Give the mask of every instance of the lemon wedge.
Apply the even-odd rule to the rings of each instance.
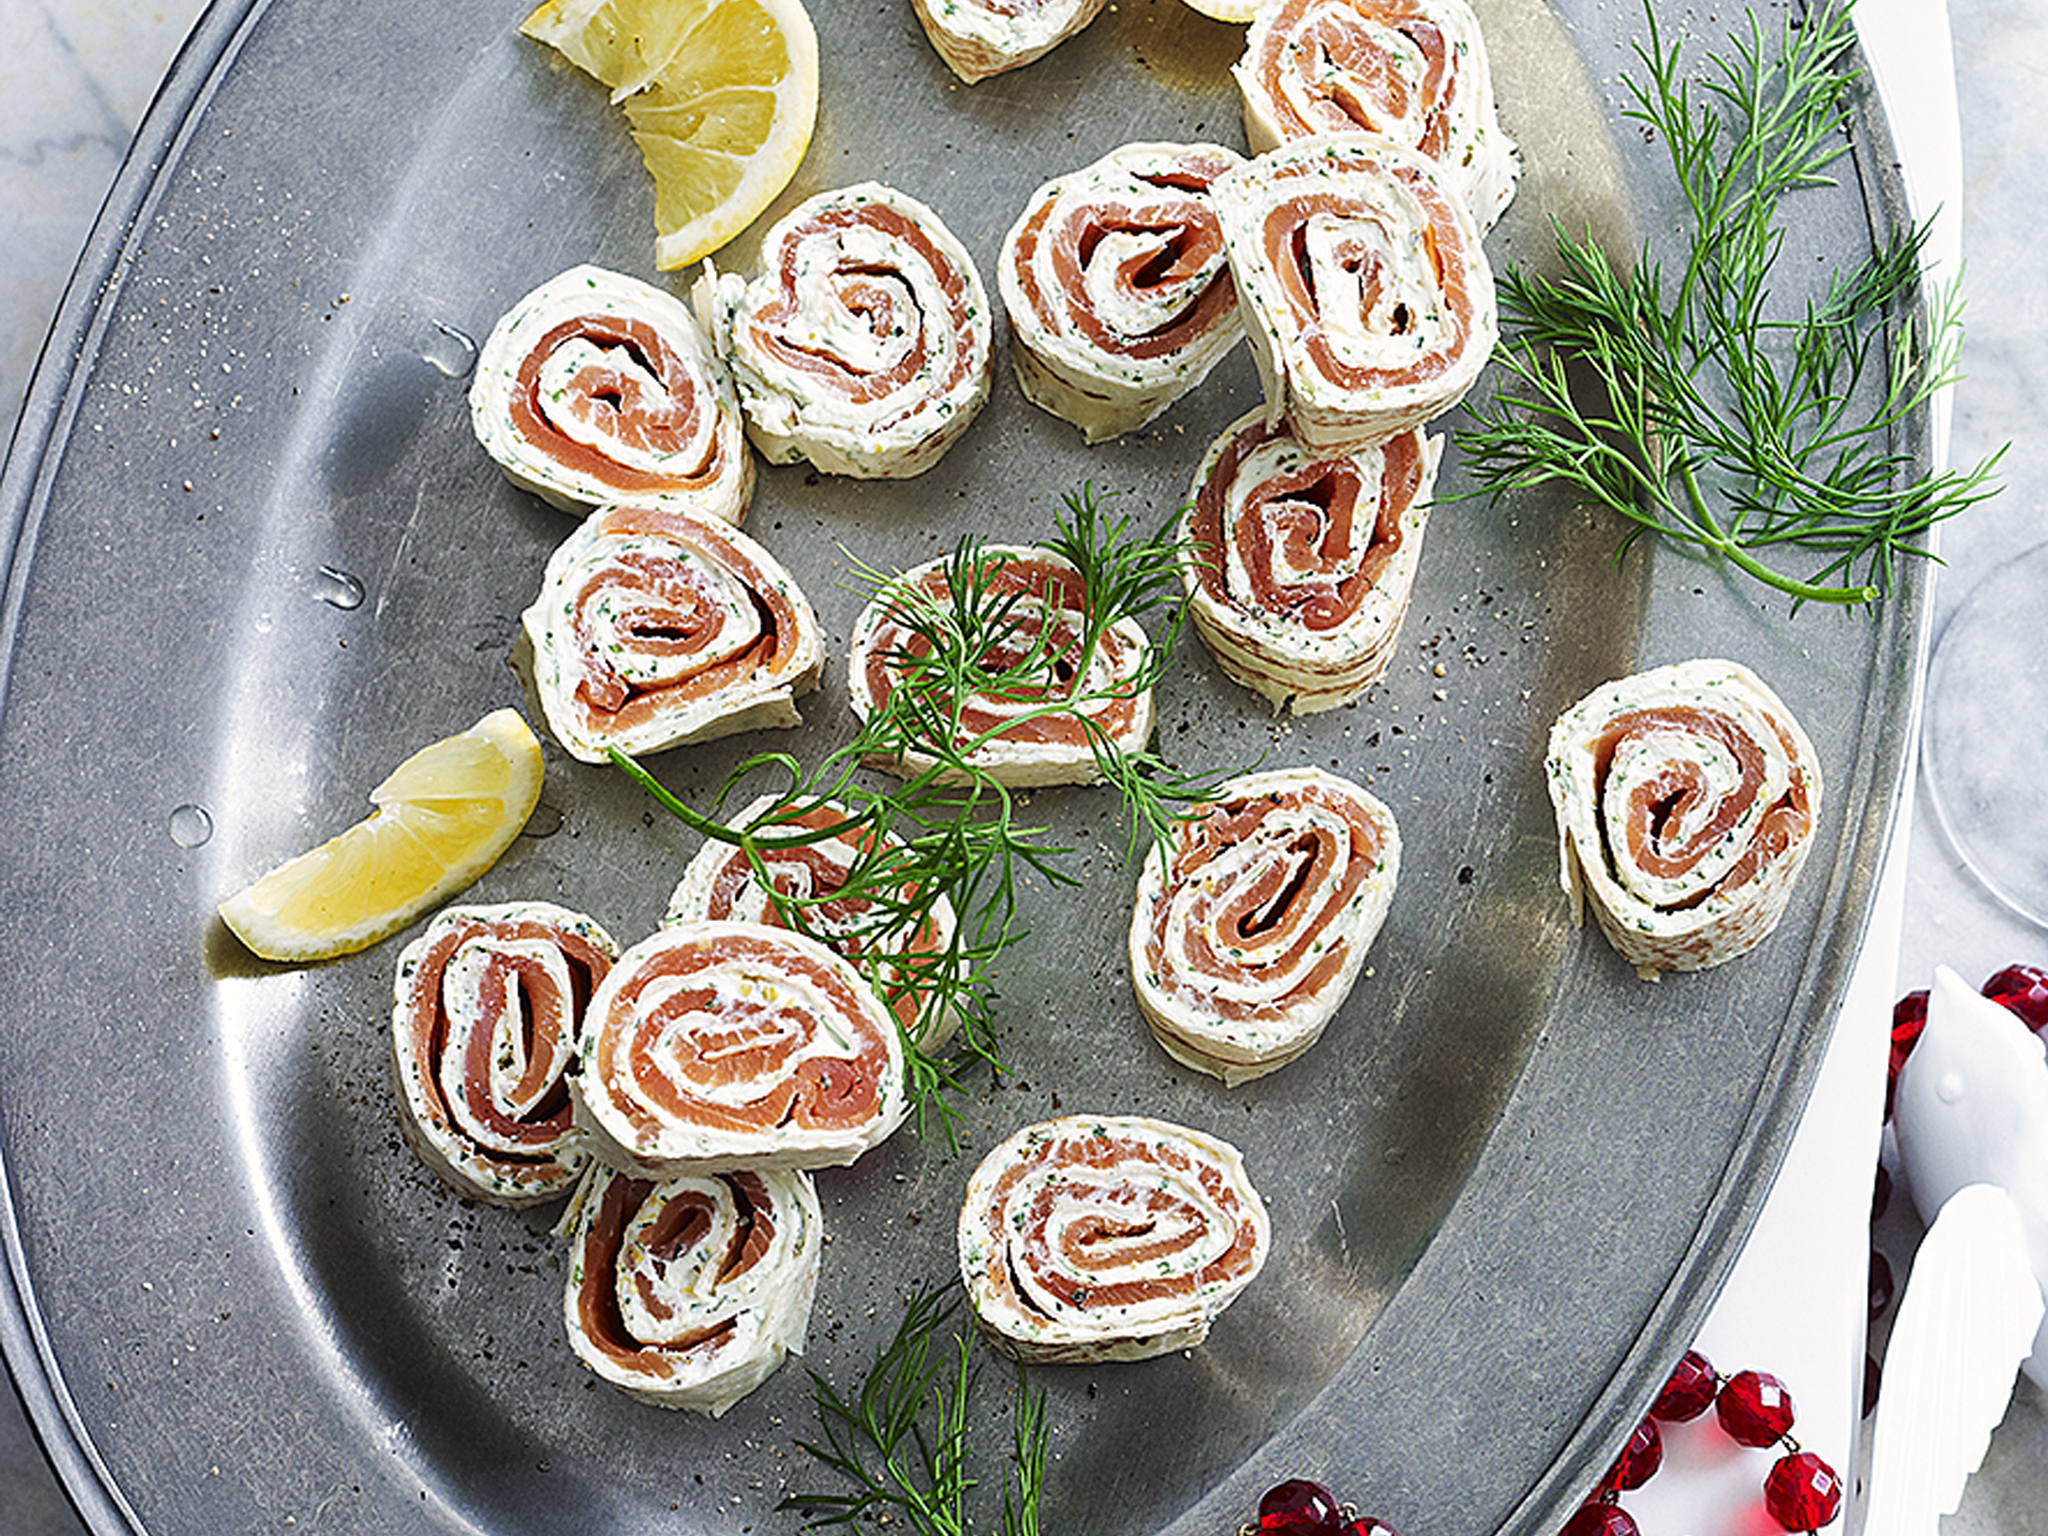
[[[336,837],[281,865],[219,905],[220,917],[251,951],[265,959],[300,962],[330,958],[364,949],[460,891],[484,873],[516,838],[538,800],[544,772],[540,743],[515,709],[490,713],[470,730],[433,743],[404,760],[370,795],[375,812]]]
[[[548,45],[612,89],[612,102],[622,105],[656,189],[656,267],[667,271],[688,266],[727,243],[766,210],[795,175],[815,127],[819,82],[817,45],[812,23],[800,0],[546,0],[521,23],[520,32]]]

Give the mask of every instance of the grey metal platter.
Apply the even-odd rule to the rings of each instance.
[[[437,1186],[402,1144],[386,1077],[390,974],[399,941],[305,970],[252,964],[212,920],[214,903],[277,860],[359,817],[369,785],[410,750],[522,696],[506,658],[563,516],[508,486],[469,435],[461,347],[538,281],[584,260],[651,277],[651,189],[602,92],[514,33],[526,0],[223,0],[204,16],[150,114],[64,303],[0,486],[6,544],[0,867],[10,938],[0,968],[0,1141],[8,1283],[0,1339],[43,1442],[95,1533],[789,1531],[788,1490],[829,1485],[794,1443],[815,1432],[803,1370],[789,1367],[717,1422],[640,1407],[587,1376],[562,1341],[553,1218],[466,1205]],[[1101,791],[1043,791],[1032,808],[1082,848],[1079,893],[1027,892],[1032,937],[1005,961],[999,1027],[1012,1076],[975,1085],[962,1150],[904,1135],[820,1185],[832,1234],[804,1364],[848,1385],[917,1283],[949,1272],[953,1208],[979,1148],[1053,1111],[1145,1112],[1219,1132],[1242,1148],[1276,1220],[1272,1261],[1199,1350],[1143,1364],[1041,1369],[1054,1424],[1046,1530],[1210,1536],[1234,1530],[1277,1476],[1316,1475],[1411,1536],[1548,1535],[1610,1457],[1712,1301],[1797,1121],[1859,946],[1896,795],[1924,600],[1917,571],[1878,615],[1802,611],[1648,544],[1615,559],[1620,529],[1555,501],[1463,502],[1454,414],[1443,487],[1395,670],[1360,703],[1305,722],[1273,717],[1188,644],[1160,699],[1163,750],[1183,766],[1332,764],[1394,806],[1406,846],[1401,887],[1364,981],[1310,1057],[1238,1091],[1180,1069],[1153,1047],[1132,1002],[1119,946],[1134,882],[1118,812]],[[1778,934],[1736,965],[1646,985],[1565,910],[1539,760],[1549,721],[1599,680],[1701,653],[1736,656],[1771,680],[1812,734],[1831,785],[1816,852]],[[1087,31],[1029,69],[965,88],[938,64],[904,0],[813,0],[825,71],[819,132],[788,198],[873,177],[933,205],[985,270],[1029,189],[1132,138],[1242,140],[1227,72],[1241,35],[1170,0],[1119,0]],[[836,634],[858,608],[847,561],[907,567],[970,533],[1032,536],[1085,481],[1148,523],[1176,506],[1203,446],[1257,397],[1243,352],[1144,433],[1095,448],[1020,398],[1004,364],[989,410],[936,470],[896,485],[765,469],[747,527],[793,569]],[[1614,125],[1634,6],[1486,0],[1503,119],[1525,156],[1521,195],[1488,243],[1496,258],[1541,261],[1553,216],[1664,241],[1675,224],[1652,147]],[[542,811],[473,899],[545,898],[583,908],[627,941],[651,930],[694,841],[622,779],[551,750]],[[1808,197],[1791,258],[1862,247],[1899,212],[1881,115],[1864,97],[1840,186]],[[838,670],[780,746],[815,757],[848,725]],[[676,793],[705,796],[749,742],[656,758]]]

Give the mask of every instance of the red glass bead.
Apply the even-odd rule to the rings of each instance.
[[[1927,988],[1908,993],[1895,1004],[1893,1017],[1884,1113],[1886,1120],[1890,1119],[1893,1113],[1897,1080],[1904,1063],[1925,1027],[1928,998]]]
[[[1802,1451],[1783,1456],[1775,1463],[1765,1481],[1765,1505],[1773,1519],[1788,1532],[1813,1532],[1835,1520],[1842,1504],[1842,1485],[1839,1476],[1817,1454]]]
[[[1560,1536],[1640,1536],[1640,1530],[1634,1519],[1618,1504],[1597,1500],[1583,1505],[1563,1527]]]
[[[1709,1361],[1697,1351],[1688,1351],[1675,1368],[1650,1409],[1651,1417],[1669,1422],[1685,1422],[1697,1418],[1713,1401],[1719,1386],[1715,1371]]]
[[[1341,1517],[1337,1500],[1327,1487],[1309,1479],[1289,1479],[1270,1488],[1261,1498],[1258,1508],[1258,1530],[1261,1536],[1335,1536],[1339,1529]]]
[[[1633,1432],[1609,1473],[1605,1486],[1620,1491],[1627,1491],[1643,1487],[1661,1466],[1663,1451],[1662,1439],[1653,1419],[1645,1418]]]
[[[2021,1018],[2029,1028],[2038,1032],[2048,1025],[2048,972],[2031,965],[2015,964],[2006,967],[1987,980],[1981,990],[1984,996],[1998,1002]]]
[[[1869,1292],[1869,1317],[1873,1321],[1880,1317],[1894,1299],[1896,1292],[1895,1278],[1891,1265],[1883,1253],[1873,1247],[1870,1257]]]
[[[1748,1369],[1735,1375],[1723,1386],[1716,1401],[1718,1419],[1724,1431],[1737,1442],[1752,1448],[1772,1445],[1788,1433],[1794,1424],[1794,1407],[1790,1394],[1779,1380],[1770,1374]]]
[[[1340,1526],[1339,1536],[1398,1536],[1394,1529],[1375,1518],[1368,1516],[1360,1516]]]

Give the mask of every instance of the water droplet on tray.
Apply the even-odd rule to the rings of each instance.
[[[167,819],[167,829],[172,840],[177,846],[188,849],[200,847],[209,841],[213,832],[213,823],[210,814],[203,806],[188,802],[173,809]]]
[[[463,331],[435,321],[436,338],[428,343],[422,352],[423,359],[447,377],[458,378],[466,376],[474,367],[478,353],[477,343]]]
[[[331,565],[323,565],[318,569],[317,593],[322,600],[339,609],[352,611],[364,602],[365,590],[360,578]]]
[[[536,805],[521,832],[525,837],[540,839],[555,835],[562,827],[566,818],[560,808],[543,800]]]

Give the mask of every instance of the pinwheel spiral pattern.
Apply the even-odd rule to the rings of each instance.
[[[695,292],[699,312],[733,369],[751,440],[771,463],[808,459],[818,470],[862,478],[906,478],[930,469],[967,428],[987,399],[993,367],[993,322],[984,287],[969,255],[931,209],[898,191],[870,182],[813,197],[775,224],[763,242],[764,273],[750,282],[734,274],[708,273]]]
[[[1260,6],[1247,35],[1244,55],[1232,69],[1241,93],[1247,139],[1255,154],[1312,134],[1371,132],[1422,153],[1440,168],[1445,184],[1464,199],[1482,230],[1492,226],[1513,196],[1518,167],[1514,146],[1498,124],[1486,47],[1476,18],[1465,0],[1280,0]]]
[[[917,659],[933,653],[933,626],[951,626],[955,581],[975,583],[970,603],[988,623],[980,656],[984,673],[1003,674],[1034,655],[1042,662],[1025,670],[1033,682],[1023,688],[983,689],[958,702],[958,735],[952,745],[997,782],[1017,786],[1092,782],[1099,777],[1094,741],[1119,750],[1136,750],[1149,740],[1153,717],[1152,692],[1137,681],[1147,665],[1148,643],[1141,626],[1128,619],[1103,628],[1092,657],[1079,654],[1087,620],[1085,583],[1070,561],[1045,548],[988,545],[916,567],[885,587],[864,609],[851,636],[848,686],[852,705],[863,720],[874,717]],[[894,772],[918,773],[933,765],[931,755],[912,745],[876,763]],[[1047,709],[1065,700],[1070,708]]]
[[[686,306],[664,290],[594,266],[578,266],[532,291],[500,319],[480,349],[470,393],[473,429],[484,448],[514,482],[573,513],[621,502],[672,509],[737,524],[745,517],[755,474],[731,382]]]
[[[1352,989],[1392,901],[1399,874],[1400,838],[1390,808],[1355,784],[1320,769],[1292,769],[1254,773],[1225,784],[1201,813],[1179,824],[1170,843],[1153,847],[1141,874],[1128,943],[1136,999],[1161,1046],[1176,1059],[1234,1085],[1276,1070],[1312,1046]]]
[[[1441,441],[1412,429],[1374,446],[1345,452],[1309,450],[1282,424],[1257,409],[1232,425],[1212,444],[1196,474],[1180,527],[1182,575],[1196,632],[1228,676],[1300,715],[1332,708],[1354,700],[1385,674],[1411,597],[1430,508]]]
[[[1327,135],[1292,141],[1219,178],[1213,190],[1268,405],[1311,447],[1346,448],[1379,442],[1423,424],[1457,403],[1480,375],[1496,341],[1498,321],[1493,277],[1473,217],[1424,157],[1371,135]]]
[[[869,828],[851,828],[848,809],[827,800],[802,808],[779,806],[776,796],[756,798],[733,819],[732,826],[760,830],[766,842],[754,851],[764,869],[757,869],[745,848],[710,840],[691,861],[673,893],[664,920],[669,925],[714,920],[790,926],[761,877],[764,870],[774,891],[799,903],[803,930],[856,963],[873,953],[918,957],[925,965],[942,964],[953,943],[958,919],[944,894],[937,895],[914,928],[893,921],[891,904],[872,894],[844,892],[850,874],[867,864],[875,841]],[[903,968],[895,973],[904,988],[894,999],[894,1012],[912,1039],[927,1052],[943,1044],[958,1024],[950,1010],[920,1024],[919,972]],[[775,846],[775,839],[813,833],[814,840]],[[893,850],[903,846],[892,836],[882,845]],[[898,888],[905,898],[916,897],[915,889]]]
[[[592,1135],[594,1154],[614,1168],[655,1177],[777,1167],[809,1168],[850,1163],[893,1131],[906,1112],[903,1052],[897,1023],[853,965],[816,941],[781,928],[738,922],[706,922],[665,928],[624,952],[591,1002],[574,1089],[578,1123]]]
[[[1083,169],[1040,186],[1006,237],[999,268],[999,287],[1011,326],[1012,360],[1026,397],[1100,441],[1137,429],[1201,382],[1244,334],[1221,232],[1206,191],[1219,175],[1241,163],[1241,156],[1219,146],[1142,143],[1125,146]]]
[[[602,1174],[581,1192],[571,1236],[563,1310],[573,1351],[596,1375],[642,1400],[663,1407],[692,1409],[716,1417],[766,1379],[791,1352],[801,1352],[818,1276],[822,1239],[820,1209],[810,1177],[799,1171],[743,1171],[651,1181],[616,1173]]]
[[[962,80],[970,84],[1032,62],[1093,21],[1107,0],[913,0],[913,7],[935,51]]]
[[[714,521],[647,509],[621,507],[602,510],[577,527],[547,562],[540,593],[524,615],[534,686],[552,734],[580,761],[606,762],[608,746],[636,755],[750,729],[799,724],[794,700],[815,688],[823,671],[823,636],[810,604],[783,567],[747,536]]]
[[[1211,1136],[1151,1118],[1070,1116],[1027,1127],[993,1149],[970,1178],[959,1219],[958,1250],[966,1292],[987,1336],[998,1349],[1022,1361],[1075,1362],[1141,1359],[1193,1346],[1206,1337],[1214,1319],[1260,1271],[1270,1246],[1270,1220],[1235,1148]]]
[[[1821,801],[1821,774],[1808,737],[1781,701],[1751,670],[1731,661],[1708,659],[1673,664],[1603,685],[1559,718],[1551,731],[1546,770],[1560,837],[1561,881],[1578,914],[1587,898],[1613,946],[1642,972],[1698,970],[1732,959],[1758,944],[1778,924],[1809,848]]]
[[[529,1206],[567,1193],[588,1160],[583,1137],[575,1128],[565,1076],[578,1051],[584,1007],[619,951],[615,942],[589,918],[545,902],[445,908],[400,955],[395,979],[392,1042],[402,1128],[423,1162],[463,1195],[506,1206]]]

